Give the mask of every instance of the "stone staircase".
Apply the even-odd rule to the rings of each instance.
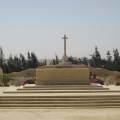
[[[5,91],[3,96],[0,96],[0,107],[5,108],[18,108],[16,107],[24,108],[22,107],[28,108],[32,107],[33,108],[58,108],[56,107],[65,108],[93,108],[97,107],[108,108],[114,107],[115,108],[120,107],[120,91],[110,90],[107,88],[103,88],[102,86],[86,85],[44,85],[40,85],[38,86],[26,86],[22,88],[20,88],[15,91]]]

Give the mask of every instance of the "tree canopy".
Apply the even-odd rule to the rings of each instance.
[[[109,49],[106,53],[106,57],[104,58],[102,58],[101,54],[98,48],[99,47],[95,47],[94,51],[93,52],[90,56],[90,58],[84,57],[79,58],[75,58],[71,56],[70,56],[68,60],[74,64],[82,64],[89,65],[96,68],[103,68],[103,67],[110,70],[116,71],[120,71],[120,57],[119,50],[117,49],[113,49],[112,53]],[[47,64],[47,60],[45,60],[41,62],[39,60],[34,52],[29,52],[28,50],[27,57],[25,57],[21,52],[18,56],[14,56],[10,55],[9,58],[6,59],[4,56],[4,54],[2,49],[0,46],[0,66],[3,70],[4,73],[18,72],[24,70],[31,68],[37,68],[38,66],[42,66]],[[54,59],[51,60],[50,64],[54,65],[59,64],[59,60],[60,61],[58,56],[56,55]]]

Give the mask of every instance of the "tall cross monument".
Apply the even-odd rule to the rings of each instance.
[[[65,33],[64,36],[62,38],[64,41],[64,53],[61,64],[64,65],[70,65],[72,63],[70,62],[69,61],[67,55],[66,45],[66,41],[68,38]]]
[[[62,39],[64,39],[64,57],[66,57],[67,56],[66,51],[66,41],[68,38],[65,33],[64,36]]]

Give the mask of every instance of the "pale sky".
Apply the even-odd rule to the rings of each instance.
[[[119,49],[120,45],[120,0],[0,0],[0,45],[3,48],[5,56],[8,57],[10,53],[14,55],[21,53],[26,54],[28,50],[35,52],[39,58],[53,58],[56,54],[61,58],[63,54],[63,40],[61,39],[65,33],[66,33],[69,38],[67,41],[67,52],[68,56],[73,55],[71,56],[79,57],[88,56],[94,51],[94,47],[97,46],[104,57],[106,51],[115,48]]]

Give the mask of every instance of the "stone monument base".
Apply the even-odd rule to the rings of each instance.
[[[73,67],[69,68],[70,67],[66,68],[62,68],[63,67],[59,68],[40,68],[36,69],[36,84],[41,85],[88,85],[89,83],[89,72],[90,74],[89,68],[73,68],[75,67],[71,68]]]

